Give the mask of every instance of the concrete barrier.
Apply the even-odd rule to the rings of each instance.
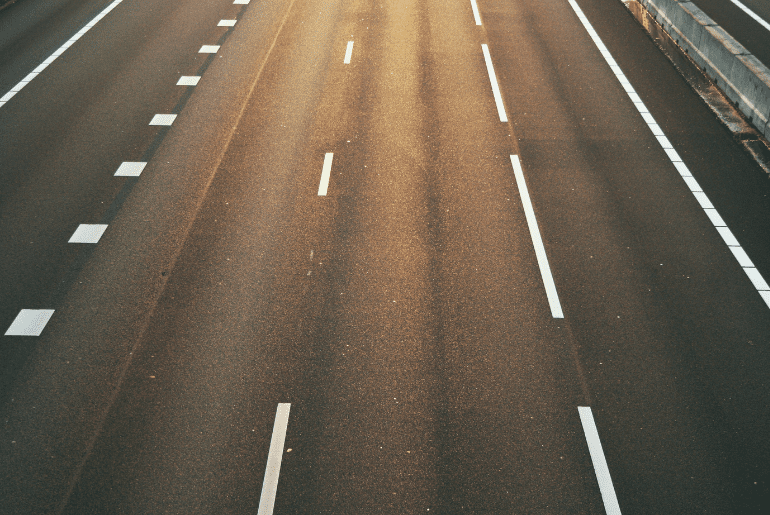
[[[683,0],[639,0],[647,10],[666,31],[690,56],[751,121],[766,138],[770,140],[770,69],[761,62],[696,6],[692,2]]]

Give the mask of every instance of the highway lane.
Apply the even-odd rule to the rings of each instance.
[[[113,199],[130,190],[136,179],[113,177],[122,161],[139,161],[151,155],[160,129],[148,125],[155,113],[173,112],[188,95],[187,88],[174,86],[180,75],[195,75],[209,56],[196,53],[202,43],[215,43],[228,29],[216,26],[220,18],[235,16],[241,8],[221,1],[216,9],[196,2],[167,4],[142,2],[136,5],[123,2],[0,109],[0,151],[2,155],[0,213],[3,244],[0,261],[0,319],[7,328],[22,306],[39,307],[59,302],[73,276],[68,272],[79,267],[89,249],[66,243],[80,223],[99,223],[110,219]],[[62,5],[52,12],[31,9],[40,2],[20,2],[2,12],[3,28],[23,27],[24,32],[4,31],[2,86],[5,93],[105,7],[105,3]],[[5,340],[2,346],[3,389],[28,356],[29,346]]]
[[[470,2],[409,1],[392,3],[297,1],[251,4],[152,159],[70,288],[11,386],[3,408],[3,505],[15,512],[240,512],[257,510],[276,405],[292,403],[275,512],[604,512],[604,506],[576,407],[592,406],[623,512],[759,513],[767,484],[766,455],[768,309],[659,145],[566,2],[479,3],[482,26],[475,25]],[[767,277],[767,180],[693,95],[618,2],[598,0],[579,4],[760,271]],[[519,154],[564,312],[564,320],[552,316],[509,157]],[[480,45],[489,45],[509,123],[501,123]],[[326,196],[317,195],[326,153],[334,153]],[[350,65],[342,62],[349,42],[354,41]]]
[[[286,445],[289,449],[276,508],[278,512],[360,513],[378,510],[450,511],[464,505],[480,511],[582,507],[599,513],[601,504],[582,445],[576,406],[584,402],[565,336],[550,315],[520,209],[516,209],[508,154],[491,152],[481,141],[511,149],[511,138],[496,118],[477,36],[465,17],[468,5],[403,3],[398,9],[371,9],[371,5],[296,4],[265,71],[259,98],[249,108],[215,179],[183,253],[145,341],[152,342],[130,376],[69,507],[72,513],[128,506],[128,511],[186,510],[242,512],[256,510],[275,400],[292,403],[293,412]],[[317,189],[324,153],[335,152],[328,196],[318,197]],[[177,363],[191,359],[203,373],[182,376]],[[348,37],[356,41],[350,69],[341,62]],[[443,39],[426,37],[428,20],[438,20]],[[200,419],[214,405],[222,407],[221,417]],[[137,461],[120,462],[128,447]],[[159,410],[139,415],[149,403]],[[524,313],[511,322],[516,305]],[[222,445],[210,446],[212,433]]]

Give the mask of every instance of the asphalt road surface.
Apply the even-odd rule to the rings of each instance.
[[[769,178],[706,107],[617,0],[259,0],[234,4],[232,0],[21,0],[0,12],[0,437],[0,513],[257,513],[261,514],[484,513],[760,514],[770,511],[770,194]]]

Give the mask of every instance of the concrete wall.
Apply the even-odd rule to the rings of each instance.
[[[696,6],[691,1],[669,0],[639,0],[668,33],[690,56],[751,121],[766,138],[770,140],[770,70]]]

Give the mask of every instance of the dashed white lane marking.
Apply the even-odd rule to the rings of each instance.
[[[621,515],[620,509],[602,447],[591,409],[590,407],[578,407],[579,414],[586,438],[597,479],[607,515]]]
[[[54,312],[54,309],[22,309],[18,314],[11,325],[5,333],[6,336],[39,336],[47,324]]]
[[[108,226],[105,224],[80,224],[67,243],[83,243],[94,244],[98,242]]]
[[[231,19],[223,19],[218,22],[218,26],[231,27],[235,25],[237,20]]]
[[[176,114],[156,114],[150,122],[149,125],[153,125],[168,126],[172,125],[174,121],[177,116]]]
[[[765,28],[765,29],[770,30],[770,24],[742,3],[737,0],[731,0],[732,4],[733,3],[751,17]]]
[[[481,26],[482,24],[476,0],[470,0],[474,17],[476,25]]]
[[[524,177],[522,168],[519,159],[517,155],[510,156],[528,225],[535,250],[538,263],[540,269],[553,318],[564,318],[557,292],[540,233]]]
[[[119,167],[113,176],[119,176],[138,177],[146,166],[147,162],[123,162]]]
[[[201,77],[199,76],[181,76],[176,85],[187,86],[197,86]]]
[[[761,275],[724,222],[683,161],[652,116],[619,67],[580,8],[574,0],[568,0],[571,6],[604,58],[638,110],[675,167],[708,217],[736,258],[746,274],[766,304],[770,309],[770,287]]]
[[[326,196],[328,188],[329,181],[333,158],[333,153],[326,153],[325,156],[318,192],[318,196]]]
[[[199,53],[217,53],[220,47],[219,45],[203,45],[199,51]]]
[[[493,66],[490,53],[487,44],[482,44],[482,48],[493,92],[499,116],[501,122],[506,122],[508,121],[498,84],[495,72]]]
[[[62,54],[103,18],[124,0],[115,0],[110,4],[88,23],[75,34],[39,65],[35,69],[0,98],[0,108],[57,58]]]
[[[344,60],[344,64],[350,64],[351,60],[353,47],[354,45],[354,41],[348,41],[345,55]]]
[[[240,5],[245,5],[249,4],[250,0],[234,0],[233,4]]]
[[[272,515],[274,507],[275,500],[279,476],[290,409],[290,403],[279,403],[277,409],[266,468],[258,511],[258,515]]]

